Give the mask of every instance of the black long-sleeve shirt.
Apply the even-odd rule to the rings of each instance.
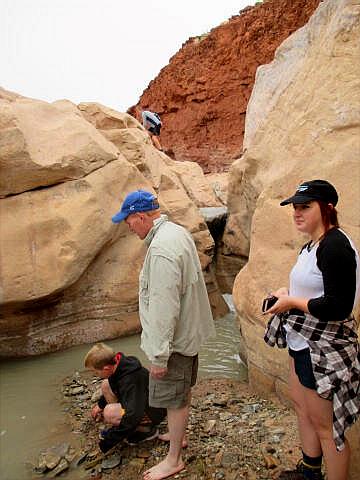
[[[166,410],[157,408],[150,407],[148,401],[149,392],[148,391],[149,373],[147,369],[142,366],[140,362],[136,357],[128,356],[122,354],[119,363],[115,371],[108,379],[112,392],[115,394],[125,413],[121,420],[120,424],[111,428],[107,431],[104,439],[100,441],[100,449],[105,452],[114,446],[121,440],[134,432],[143,418],[145,414],[156,424],[160,422],[166,415]],[[98,402],[99,407],[103,410],[107,403],[103,395]]]
[[[317,260],[317,265],[322,274],[324,289],[324,294],[317,298],[313,298],[309,300],[308,305],[309,312],[315,317],[321,320],[345,320],[351,312],[354,306],[356,287],[356,274],[357,268],[356,255],[346,235],[339,229],[333,227],[325,236],[318,246],[316,254]]]

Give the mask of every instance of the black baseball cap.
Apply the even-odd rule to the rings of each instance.
[[[301,204],[306,203],[312,201],[321,201],[332,204],[335,207],[339,199],[335,187],[325,180],[312,180],[303,183],[298,186],[296,191],[293,196],[281,202],[280,205],[282,206],[290,204]]]

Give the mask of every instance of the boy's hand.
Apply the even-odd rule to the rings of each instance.
[[[101,419],[102,414],[103,410],[97,405],[96,405],[92,408],[91,413],[92,418],[96,421]]]

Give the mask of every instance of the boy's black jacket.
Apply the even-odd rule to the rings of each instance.
[[[166,416],[166,410],[150,407],[148,401],[149,392],[148,391],[149,373],[147,369],[143,367],[138,359],[132,356],[127,356],[121,353],[120,361],[114,373],[108,379],[111,388],[125,411],[124,415],[119,426],[115,426],[106,431],[105,438],[100,441],[100,449],[104,452],[108,451],[121,440],[134,432],[145,414],[157,425]],[[103,395],[98,402],[99,407],[103,409],[107,403]]]

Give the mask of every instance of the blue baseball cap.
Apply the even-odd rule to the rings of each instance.
[[[120,211],[112,217],[112,223],[119,223],[126,219],[129,215],[138,212],[144,212],[154,210],[159,208],[159,204],[157,199],[152,193],[142,190],[138,190],[128,194],[122,204]]]

